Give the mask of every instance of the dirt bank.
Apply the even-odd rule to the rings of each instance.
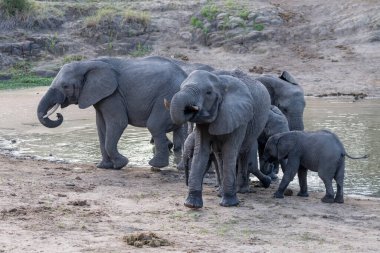
[[[76,164],[58,164],[42,161],[22,160],[0,155],[0,252],[136,252],[137,248],[128,244],[125,237],[134,234],[153,232],[161,239],[166,239],[170,245],[160,247],[159,252],[241,252],[283,252],[291,248],[293,252],[377,252],[380,244],[380,199],[347,196],[345,204],[323,204],[320,200],[322,193],[311,192],[309,199],[292,196],[280,200],[271,198],[277,184],[267,189],[253,187],[254,192],[239,196],[241,203],[239,207],[227,208],[220,208],[211,177],[204,187],[204,208],[200,210],[192,210],[183,206],[186,190],[182,174],[171,170],[153,172],[148,168],[129,168],[118,171],[108,171],[97,169],[92,165]],[[146,245],[138,252],[157,252],[156,248]]]

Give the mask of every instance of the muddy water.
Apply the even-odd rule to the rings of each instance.
[[[36,118],[36,109],[38,102],[48,88],[36,88],[32,89],[11,91],[0,91],[0,152],[45,159],[54,160],[95,163],[99,160],[100,154],[96,129],[94,109],[79,110],[75,105],[62,110],[64,122],[60,127],[53,129],[44,128]],[[370,154],[370,158],[366,160],[346,160],[346,169],[345,192],[349,194],[356,194],[380,196],[380,170],[378,164],[380,160],[380,99],[368,99],[352,103],[352,99],[322,98],[324,99],[307,98],[307,107],[305,113],[305,128],[309,130],[329,129],[335,132],[341,139],[345,146],[348,153],[352,155]],[[128,126],[119,143],[119,151],[131,160],[128,166],[137,167],[148,166],[148,162],[152,156],[152,145],[149,144],[150,136],[146,129]],[[310,190],[319,191],[324,189],[323,184],[314,172],[310,172],[308,178]],[[292,184],[298,185],[297,179]],[[173,155],[170,162],[173,164]]]

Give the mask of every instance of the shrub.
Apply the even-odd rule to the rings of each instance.
[[[217,6],[213,4],[212,4],[204,6],[201,10],[201,15],[205,17],[208,21],[213,21],[216,17],[219,11]]]
[[[5,11],[7,13],[11,15],[14,15],[18,13],[25,12],[30,10],[32,6],[31,2],[28,0],[0,0],[0,5]]]

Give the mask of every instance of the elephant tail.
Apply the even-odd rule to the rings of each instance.
[[[353,157],[346,153],[344,155],[351,159],[364,159],[369,158],[369,154],[368,156],[367,154],[359,157]]]

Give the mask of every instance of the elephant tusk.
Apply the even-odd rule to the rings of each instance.
[[[171,109],[170,108],[170,103],[165,97],[164,100],[164,105],[167,110]]]
[[[191,106],[190,108],[194,111],[199,111],[199,107],[197,106]]]
[[[43,116],[43,118],[47,118],[48,117],[56,111],[60,105],[60,103],[59,105],[58,103],[54,105],[47,113],[47,114]]]

